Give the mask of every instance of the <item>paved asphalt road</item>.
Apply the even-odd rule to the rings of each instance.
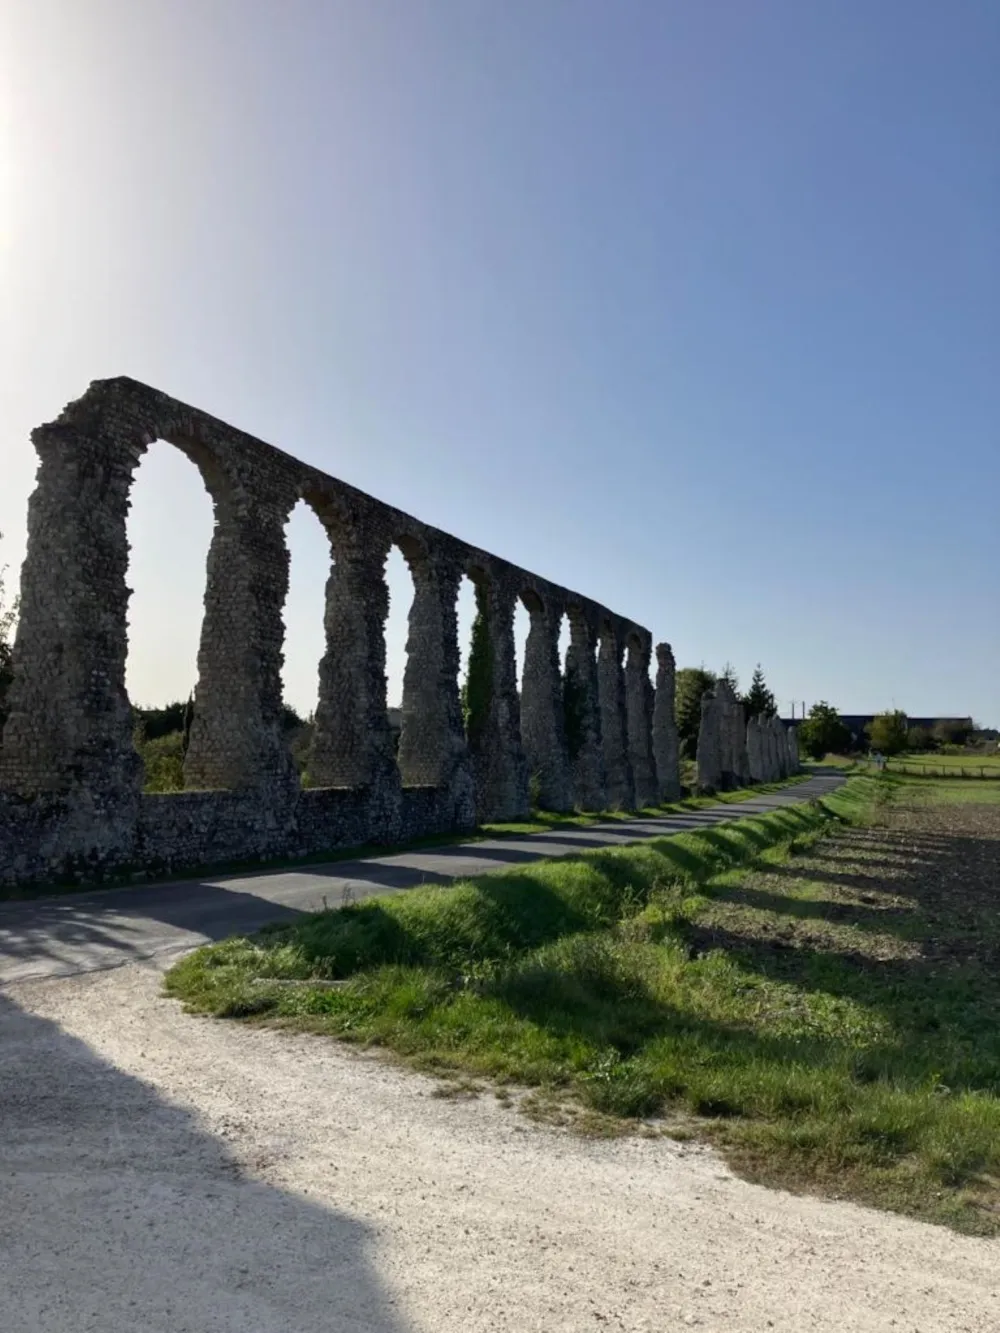
[[[699,828],[813,799],[834,789],[844,780],[839,773],[816,775],[807,782],[734,805],[723,805],[670,816],[609,821],[580,828],[486,840],[307,867],[60,896],[19,903],[0,903],[0,985],[34,978],[76,975],[183,950],[302,913],[430,882],[439,883],[592,848],[617,846],[667,833]]]

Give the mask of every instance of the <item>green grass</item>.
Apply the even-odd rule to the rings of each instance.
[[[914,779],[906,783],[906,800],[908,804],[918,807],[961,804],[984,805],[1000,805],[1000,782],[979,782],[960,778],[952,779],[927,777]],[[895,774],[891,774],[899,780],[906,781]]]
[[[890,761],[890,767],[897,762],[910,766],[938,768],[966,768],[978,770],[982,766],[995,770],[1000,770],[1000,753],[996,750],[967,750],[959,749],[917,753],[908,753]]]
[[[1000,1231],[1000,996],[1000,931],[991,894],[963,904],[949,881],[941,895],[903,892],[906,852],[861,827],[925,786],[890,776],[856,776],[826,800],[706,829],[357,904],[196,951],[168,973],[167,989],[198,1013],[270,1021],[385,1047],[419,1067],[448,1075],[463,1093],[479,1079],[536,1089],[525,1107],[611,1130],[653,1118],[677,1137],[708,1136],[752,1179],[857,1199],[985,1235]]]
[[[803,765],[810,770],[832,768],[847,772],[855,770],[859,766],[857,756],[828,754],[817,760],[813,760],[804,755],[802,759]]]
[[[890,759],[887,766],[889,771],[912,777],[935,776],[946,778],[952,773],[956,779],[997,781],[1000,777],[1000,754],[996,751],[949,751],[906,754]]]

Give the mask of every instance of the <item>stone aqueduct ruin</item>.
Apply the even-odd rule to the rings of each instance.
[[[0,873],[7,881],[112,871],[128,866],[196,865],[249,856],[295,855],[368,841],[383,842],[472,827],[478,819],[516,818],[528,809],[528,773],[539,772],[543,803],[554,809],[641,805],[676,787],[676,771],[655,772],[649,631],[600,606],[431,527],[195,409],[126,378],[96,382],[54,422],[32,432],[41,465],[32,499],[8,719],[0,752]],[[148,446],[159,437],[172,443],[197,465],[214,507],[194,710],[185,762],[185,793],[144,795],[125,682],[129,495],[135,470]],[[302,790],[281,730],[282,611],[289,577],[284,525],[300,497],[316,512],[328,535],[332,551],[309,789]],[[491,676],[487,714],[473,744],[466,741],[459,695],[456,599],[461,576],[472,578],[489,630]],[[383,567],[393,543],[404,553],[414,581],[398,755],[394,754],[386,707],[384,624],[389,605]],[[572,629],[565,670],[574,682],[580,722],[572,747],[565,732],[558,634],[564,613]],[[519,697],[512,623],[516,599],[526,604],[531,620]],[[669,739],[658,747],[662,758],[676,752]]]
[[[657,688],[650,683],[650,631],[583,597],[439,531],[196,409],[128,378],[99,381],[31,437],[41,461],[31,502],[8,718],[0,747],[0,882],[25,883],[64,877],[98,879],[127,869],[205,866],[234,860],[307,855],[340,846],[395,842],[525,815],[529,806],[529,774],[539,774],[541,803],[552,810],[638,807],[680,795],[672,654],[667,644],[657,647]],[[171,442],[197,466],[214,507],[193,715],[185,758],[185,792],[144,794],[125,681],[128,589],[126,521],[134,472],[147,448],[158,438]],[[331,559],[308,790],[302,788],[281,728],[283,609],[288,584],[287,519],[300,498],[314,510],[329,536]],[[456,601],[461,576],[471,577],[488,630],[488,694],[477,735],[466,738],[460,698]],[[398,754],[387,717],[384,628],[389,606],[384,564],[393,544],[404,553],[413,581]],[[520,692],[516,675],[513,619],[519,598],[531,615]],[[564,614],[571,628],[563,677],[557,644]],[[572,694],[573,726],[567,729],[565,699]]]

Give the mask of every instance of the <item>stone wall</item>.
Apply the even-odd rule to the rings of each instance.
[[[323,849],[469,829],[477,819],[522,817],[528,810],[529,775],[537,772],[543,804],[552,809],[639,805],[677,792],[676,732],[671,733],[673,666],[658,655],[661,699],[654,699],[648,673],[653,640],[646,629],[588,599],[441,532],[230,426],[128,378],[100,381],[32,436],[40,460],[29,519],[8,719],[0,748],[0,882],[11,884],[66,878],[94,880],[131,869],[157,869],[316,853]],[[125,684],[129,496],[136,469],[150,444],[161,437],[179,448],[199,471],[214,506],[193,714],[182,794],[144,795]],[[317,787],[302,791],[281,728],[282,613],[288,584],[287,520],[299,498],[312,506],[331,543],[323,654],[310,773]],[[463,573],[477,583],[491,644],[488,707],[474,746],[467,744],[459,695],[456,596]],[[384,628],[388,605],[384,563],[393,544],[404,554],[414,578],[398,754],[387,718]],[[516,680],[512,616],[520,599],[531,615],[523,683]],[[572,630],[564,678],[559,668],[558,637],[563,614]]]
[[[795,727],[786,729],[778,717],[765,719],[753,716],[744,724],[742,707],[727,682],[722,681],[703,697],[697,756],[697,788],[704,792],[732,789],[754,783],[768,783],[780,781],[801,771]]]
[[[747,725],[744,720],[743,706],[727,681],[722,680],[702,699],[702,711],[697,753],[697,788],[704,793],[745,787],[752,779],[748,749]]]
[[[696,788],[701,793],[710,794],[722,789],[724,785],[724,736],[722,702],[713,689],[704,694],[701,704],[701,716],[697,746],[696,769]]]

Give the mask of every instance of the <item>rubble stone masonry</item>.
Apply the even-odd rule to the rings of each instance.
[[[100,381],[32,436],[40,463],[31,500],[8,719],[0,748],[0,883],[100,879],[137,869],[152,872],[317,853],[340,847],[468,830],[478,821],[526,815],[530,777],[536,773],[541,801],[548,809],[629,807],[678,794],[672,663],[658,653],[661,700],[654,699],[649,679],[650,631],[590,600],[452,537],[210,416],[128,378]],[[125,681],[129,558],[126,524],[132,481],[148,445],[159,438],[179,448],[198,470],[214,504],[215,527],[208,556],[198,672],[182,793],[144,794]],[[281,729],[282,612],[288,585],[287,519],[301,498],[317,513],[331,543],[323,654],[308,789],[302,789]],[[466,743],[459,692],[456,596],[464,573],[482,590],[490,642],[489,708],[473,749]],[[384,562],[393,544],[404,553],[414,580],[397,754],[387,718],[384,626],[389,605]],[[521,689],[516,676],[512,618],[519,599],[532,617]],[[564,681],[557,654],[563,614],[572,631]]]

